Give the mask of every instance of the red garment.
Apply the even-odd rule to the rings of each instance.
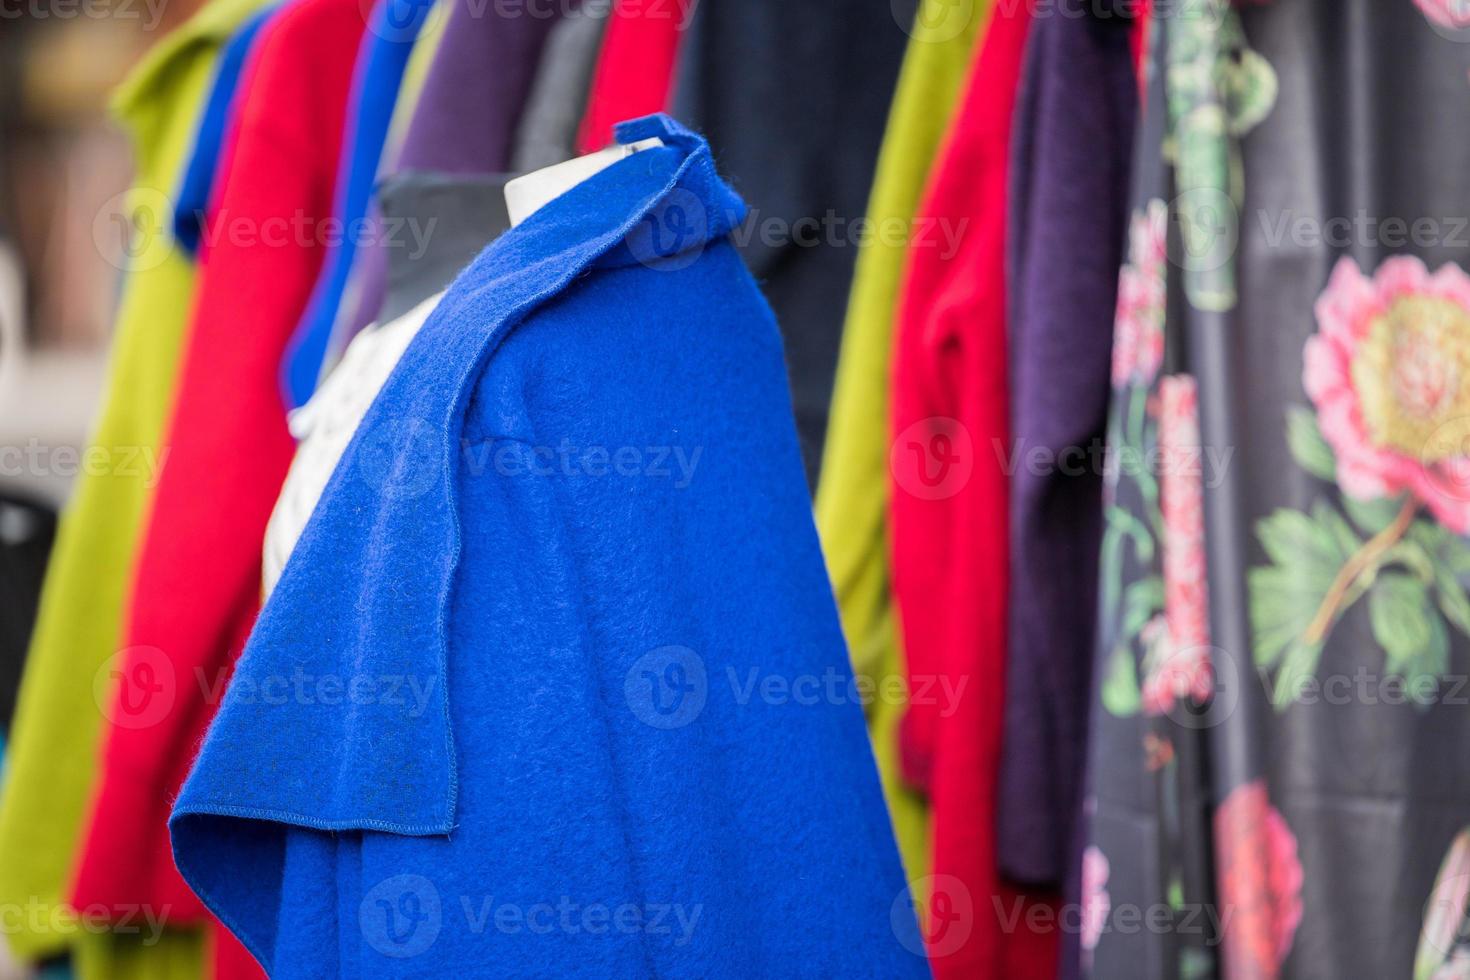
[[[1152,0],[1143,0],[1134,18],[1133,29],[1130,39],[1141,102],[1146,101],[1148,88],[1146,74],[1148,67],[1152,17]]]
[[[209,221],[204,229],[198,277],[160,476],[138,554],[124,628],[125,678],[110,712],[98,786],[71,895],[77,907],[168,907],[170,925],[212,921],[174,867],[167,826],[168,813],[223,692],[225,681],[258,610],[263,532],[294,451],[276,381],[281,356],[313,287],[322,257],[351,82],[364,21],[358,0],[296,0],[264,26],[243,83]],[[239,960],[221,935],[220,965]]]
[[[615,0],[604,36],[577,141],[579,153],[595,152],[613,142],[613,126],[620,121],[668,109],[679,46],[695,6],[695,0],[674,0],[668,3],[651,3],[644,0]]]
[[[1053,903],[1052,896],[1022,896],[1004,886],[996,872],[994,820],[1005,689],[1008,565],[1008,403],[1004,253],[1007,179],[1011,118],[1030,18],[1025,7],[990,22],[913,230],[894,338],[891,414],[893,434],[891,514],[892,582],[899,613],[911,691],[901,736],[906,775],[920,782],[929,794],[933,822],[931,894],[920,898],[935,978],[1054,978],[1060,937],[1055,919],[1033,932],[1025,915],[1033,902]]]
[[[205,959],[209,969],[208,980],[268,980],[267,975],[243,944],[223,924],[213,920],[208,936]]]

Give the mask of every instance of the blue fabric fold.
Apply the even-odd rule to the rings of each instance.
[[[368,208],[406,65],[423,24],[434,5],[434,0],[377,0],[363,40],[354,75],[350,115],[337,177],[335,215],[344,233],[328,247],[309,303],[288,345],[281,367],[281,385],[287,406],[300,407],[314,391],[368,213]]]
[[[211,88],[201,115],[193,147],[178,186],[174,218],[174,238],[191,255],[197,255],[209,203],[213,193],[220,155],[230,118],[231,108],[251,50],[262,28],[282,4],[274,3],[262,8],[244,22],[221,50]]]
[[[824,975],[913,978],[928,975],[810,512],[776,323],[727,236],[746,208],[716,172],[705,141],[662,115],[621,125],[623,143],[658,135],[666,145],[632,155],[556,199],[495,241],[461,274],[404,355],[354,437],[257,624],[171,819],[176,862],[191,886],[275,977]]]

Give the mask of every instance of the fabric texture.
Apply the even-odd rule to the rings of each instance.
[[[890,356],[905,248],[894,240],[875,237],[859,249],[839,358],[816,504],[816,516],[855,671],[872,679],[878,690],[890,689],[905,676],[890,593],[887,499]],[[888,120],[867,209],[868,222],[894,222],[911,229],[922,191],[965,77],[984,11],[939,0],[924,0],[916,16]],[[903,784],[898,767],[898,726],[904,698],[876,697],[869,713],[869,725],[895,829],[911,881],[925,877],[931,861],[925,800]]]
[[[1470,347],[1470,282],[1462,224],[1470,133],[1443,120],[1466,94],[1470,52],[1463,43],[1464,11],[1451,4],[1310,3],[1157,5],[1147,110],[1136,145],[1129,231],[1115,317],[1109,449],[1154,464],[1107,471],[1090,783],[1092,816],[1083,879],[1117,906],[1204,901],[1229,914],[1203,935],[1170,930],[1135,936],[1107,928],[1084,943],[1083,960],[1094,978],[1220,976],[1225,978],[1454,977],[1470,960],[1465,928],[1470,772],[1457,759],[1470,731],[1463,698],[1470,629],[1462,599],[1470,550],[1465,373],[1458,368]]]
[[[278,8],[273,4],[260,9],[244,22],[221,50],[211,87],[194,136],[193,146],[180,181],[174,208],[173,233],[175,241],[191,254],[198,254],[206,211],[214,196],[214,185],[237,91],[253,46],[262,29]]]
[[[176,922],[197,921],[205,911],[172,866],[167,831],[168,812],[255,616],[259,595],[262,536],[293,451],[275,379],[281,352],[307,301],[323,251],[314,230],[330,214],[338,144],[362,23],[356,0],[298,0],[272,20],[262,39],[240,116],[233,160],[212,218],[223,231],[203,252],[178,387],[164,443],[170,453],[155,490],[136,561],[117,671],[122,679],[112,697],[100,777],[71,892],[76,907],[169,907]],[[275,225],[298,228],[298,234],[271,237]]]
[[[432,296],[404,315],[389,322],[368,329],[354,338],[341,360],[307,404],[291,413],[289,424],[297,448],[266,529],[262,570],[262,592],[268,600],[327,484],[364,416],[405,350],[442,297]]]
[[[705,134],[726,173],[753,210],[752,222],[740,232],[741,253],[774,310],[783,329],[799,435],[811,486],[817,482],[838,351],[863,215],[914,7],[885,0],[790,2],[784,0],[701,0],[684,35],[672,98],[676,115]]]
[[[113,96],[113,111],[130,133],[136,176],[128,202],[133,231],[102,408],[89,442],[112,465],[80,475],[58,530],[10,734],[0,806],[0,902],[9,908],[38,909],[6,932],[11,948],[21,959],[37,959],[73,948],[79,975],[114,980],[200,976],[202,937],[191,931],[166,931],[155,945],[143,945],[147,932],[123,935],[80,931],[66,895],[96,771],[96,751],[106,700],[98,697],[122,640],[120,621],[142,513],[158,476],[164,427],[195,273],[186,253],[174,245],[167,208],[160,205],[178,179],[213,73],[218,49],[257,6],[255,0],[214,0],[154,47]]]
[[[683,36],[697,5],[695,0],[675,0],[669,3],[652,4],[634,0],[614,0],[580,127],[577,143],[579,153],[593,153],[613,141],[613,128],[620,121],[669,108],[676,64]]]
[[[1012,442],[1023,453],[1047,453],[1062,466],[1016,466],[1011,495],[1011,591],[1005,734],[998,821],[1002,869],[1016,881],[1057,887],[1075,867],[1087,736],[1102,508],[1102,468],[1094,464],[1106,425],[1112,323],[1125,230],[1133,133],[1139,98],[1131,55],[1132,22],[1125,16],[1099,16],[1079,0],[1067,0],[1063,16],[1038,17],[1027,57],[1011,170],[1011,301]],[[1058,269],[1066,269],[1066,289],[1058,288]]]
[[[743,207],[716,174],[705,142],[662,116],[620,126],[625,143],[658,135],[666,144],[625,158],[547,205],[495,242],[456,283],[411,345],[358,430],[265,610],[172,819],[176,857],[190,881],[278,977],[472,975],[780,975],[798,961],[826,975],[925,977],[899,864],[856,700],[802,478],[776,324],[726,236]],[[339,706],[251,697],[258,684],[296,670],[349,683],[359,694]],[[749,688],[751,673],[792,679],[791,697]],[[395,696],[370,696],[364,678],[413,680]],[[808,678],[825,678],[836,693],[812,698]]]
[[[400,85],[420,29],[433,6],[433,0],[377,0],[363,37],[351,88],[352,109],[346,133],[341,140],[334,215],[344,232],[329,245],[316,284],[280,365],[281,387],[288,407],[301,406],[315,389],[362,233]]]
[[[611,0],[588,0],[552,27],[517,127],[510,165],[512,171],[525,173],[556,164],[577,155],[576,140],[611,7]]]
[[[1035,925],[1031,905],[1053,897],[1020,893],[1002,882],[996,866],[994,823],[1005,685],[1008,593],[1007,504],[1009,475],[1004,456],[991,450],[1009,440],[1004,249],[1010,124],[1031,16],[1025,6],[1011,16],[998,9],[986,29],[952,126],[917,214],[919,226],[944,225],[958,237],[956,246],[946,247],[942,236],[928,235],[911,246],[896,318],[892,370],[892,578],[911,695],[901,726],[905,777],[925,790],[932,816],[933,883],[926,908],[977,909],[996,899],[1017,919],[1010,929],[1001,915],[980,912],[966,936],[936,921],[927,932],[933,972],[937,978],[997,977],[1054,980],[1057,966],[1057,930]]]

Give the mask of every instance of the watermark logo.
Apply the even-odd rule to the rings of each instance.
[[[378,0],[358,0],[360,14],[369,31],[382,40],[397,44],[411,44],[419,37],[436,36],[441,29],[453,4],[437,3],[433,0],[386,0],[380,4]]]
[[[1218,727],[1231,718],[1240,701],[1240,675],[1236,659],[1222,647],[1202,645],[1171,650],[1167,661],[1159,667],[1153,681],[1170,687],[1171,697],[1164,699],[1162,713],[1182,729],[1197,731]],[[1205,691],[1193,690],[1202,678],[1205,685]]]
[[[103,203],[94,217],[92,231],[94,243],[99,253],[108,264],[123,272],[145,271],[160,266],[174,250],[172,231],[174,217],[174,204],[168,196],[156,188],[140,186],[113,196]]]
[[[32,436],[22,445],[0,446],[0,477],[49,477],[56,476],[72,479],[83,475],[91,477],[104,476],[136,481],[150,489],[156,486],[169,453],[169,446],[159,450],[151,446],[93,444],[80,448],[70,445],[49,445]]]
[[[890,911],[890,924],[900,943],[914,955],[941,958],[957,953],[967,943],[975,924],[975,909],[970,891],[963,881],[955,876],[942,874],[925,876],[911,883],[892,903]]]
[[[636,660],[625,676],[624,693],[628,706],[636,718],[651,727],[667,730],[683,727],[695,720],[704,709],[708,694],[706,669],[702,658],[690,648],[679,646],[666,646],[649,651]]]
[[[177,693],[177,681],[173,664],[161,649],[150,646],[134,646],[122,650],[109,657],[94,674],[93,691],[95,701],[108,721],[118,728],[133,730],[148,728],[164,720],[173,707]]]
[[[429,492],[439,474],[437,444],[434,428],[425,420],[414,418],[381,418],[358,437],[355,461],[358,473],[370,486],[394,499],[415,499]]]
[[[925,500],[938,500],[951,497],[962,490],[972,476],[975,463],[973,441],[967,428],[956,419],[936,415],[912,424],[898,434],[890,450],[890,469],[897,485],[912,496]]]
[[[394,958],[409,958],[422,954],[436,941],[442,925],[442,912],[439,892],[432,882],[420,875],[402,874],[384,880],[364,894],[359,911],[359,923],[363,936],[372,948],[383,955]]]
[[[57,936],[93,935],[130,936],[145,948],[156,946],[164,934],[172,912],[171,904],[156,906],[148,904],[116,903],[112,904],[92,903],[78,908],[66,902],[46,901],[32,894],[22,901],[0,903],[0,936],[47,933]]]
[[[81,19],[92,20],[141,21],[140,30],[147,33],[156,30],[162,21],[167,0],[5,0],[0,6],[0,21],[24,19],[29,20],[42,20],[51,19],[65,21]]]
[[[706,206],[700,197],[680,187],[676,187],[658,201],[628,232],[625,239],[629,251],[640,264],[661,271],[676,271],[692,265],[700,256],[709,231],[709,220]]]
[[[1198,273],[1218,271],[1230,261],[1236,250],[1239,239],[1239,215],[1237,207],[1228,194],[1218,188],[1203,186],[1183,191],[1170,202],[1168,213],[1178,222],[1180,234],[1166,237],[1166,254],[1171,264],[1186,271]]]
[[[944,0],[934,3],[920,3],[915,13],[913,0],[891,0],[890,6],[895,22],[913,38],[932,43],[944,43],[959,37],[976,18],[975,0]]]

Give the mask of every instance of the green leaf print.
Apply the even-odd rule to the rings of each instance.
[[[1101,688],[1101,697],[1105,709],[1114,716],[1127,717],[1135,714],[1140,710],[1141,698],[1135,660],[1129,644],[1121,644],[1113,649]]]
[[[1314,412],[1303,406],[1289,406],[1287,414],[1287,427],[1286,434],[1288,447],[1293,457],[1302,469],[1324,481],[1336,482],[1336,462],[1332,451],[1321,435]]]

